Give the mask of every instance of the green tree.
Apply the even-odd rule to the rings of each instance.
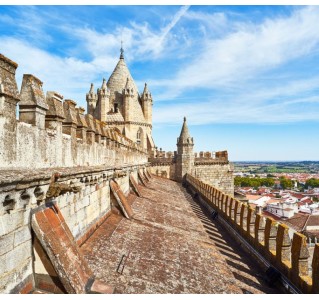
[[[319,187],[319,179],[313,178],[311,178],[307,180],[305,184],[305,186],[306,188],[311,187]]]
[[[293,187],[293,183],[292,180],[288,179],[284,177],[280,177],[280,184],[283,189],[290,189]]]

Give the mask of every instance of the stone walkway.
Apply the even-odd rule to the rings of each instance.
[[[94,274],[102,281],[115,287],[115,293],[136,294],[184,293],[193,294],[217,294],[264,293],[279,293],[266,285],[262,278],[261,272],[253,262],[239,250],[236,244],[227,238],[227,233],[215,221],[211,221],[180,184],[172,181],[153,177],[147,187],[141,187],[143,197],[136,197],[132,205],[134,213],[133,218],[129,220],[113,213],[81,248]]]

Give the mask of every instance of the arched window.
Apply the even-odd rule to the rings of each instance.
[[[137,141],[135,142],[139,145],[141,142],[141,136],[142,132],[140,128],[137,132],[136,139]]]

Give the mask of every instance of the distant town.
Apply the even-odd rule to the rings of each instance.
[[[243,202],[246,202],[249,206],[265,216],[269,216],[289,226],[291,230],[291,235],[296,231],[305,234],[308,238],[308,243],[313,244],[319,240],[319,161],[302,161],[300,162],[234,162],[234,171],[235,197]]]

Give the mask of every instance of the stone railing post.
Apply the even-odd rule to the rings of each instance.
[[[289,228],[287,225],[283,224],[279,224],[278,227],[277,231],[276,246],[276,261],[280,268],[285,274],[286,276],[288,275],[288,271],[291,267],[291,241],[289,235]]]
[[[272,255],[269,257],[273,258],[276,254],[276,242],[277,232],[276,223],[272,218],[268,217],[266,218],[265,231],[265,247],[269,252]]]
[[[243,234],[246,236],[247,228],[247,205],[243,204],[241,205],[240,216],[240,228]]]
[[[254,230],[255,226],[255,214],[253,209],[249,207],[248,206],[247,217],[247,232],[248,238],[254,238],[255,234]]]
[[[264,226],[265,221],[261,214],[256,214],[255,217],[255,243],[258,248],[260,246],[258,245],[264,246],[265,237],[264,228],[265,224]]]
[[[233,220],[234,216],[234,205],[235,199],[231,197],[229,203],[229,213],[228,213],[230,220]]]
[[[305,236],[299,233],[295,232],[293,238],[291,250],[291,257],[292,269],[291,274],[294,282],[295,281],[299,287],[300,286],[301,286],[304,279],[303,277],[305,277],[309,276],[308,265],[309,252],[308,249]]]
[[[218,202],[219,192],[216,188],[215,190],[214,196],[214,200],[215,210],[218,206]]]
[[[234,221],[236,225],[238,225],[240,220],[240,216],[241,204],[238,200],[235,199],[234,215]]]
[[[316,244],[314,250],[312,264],[312,293],[319,293],[319,244]]]

